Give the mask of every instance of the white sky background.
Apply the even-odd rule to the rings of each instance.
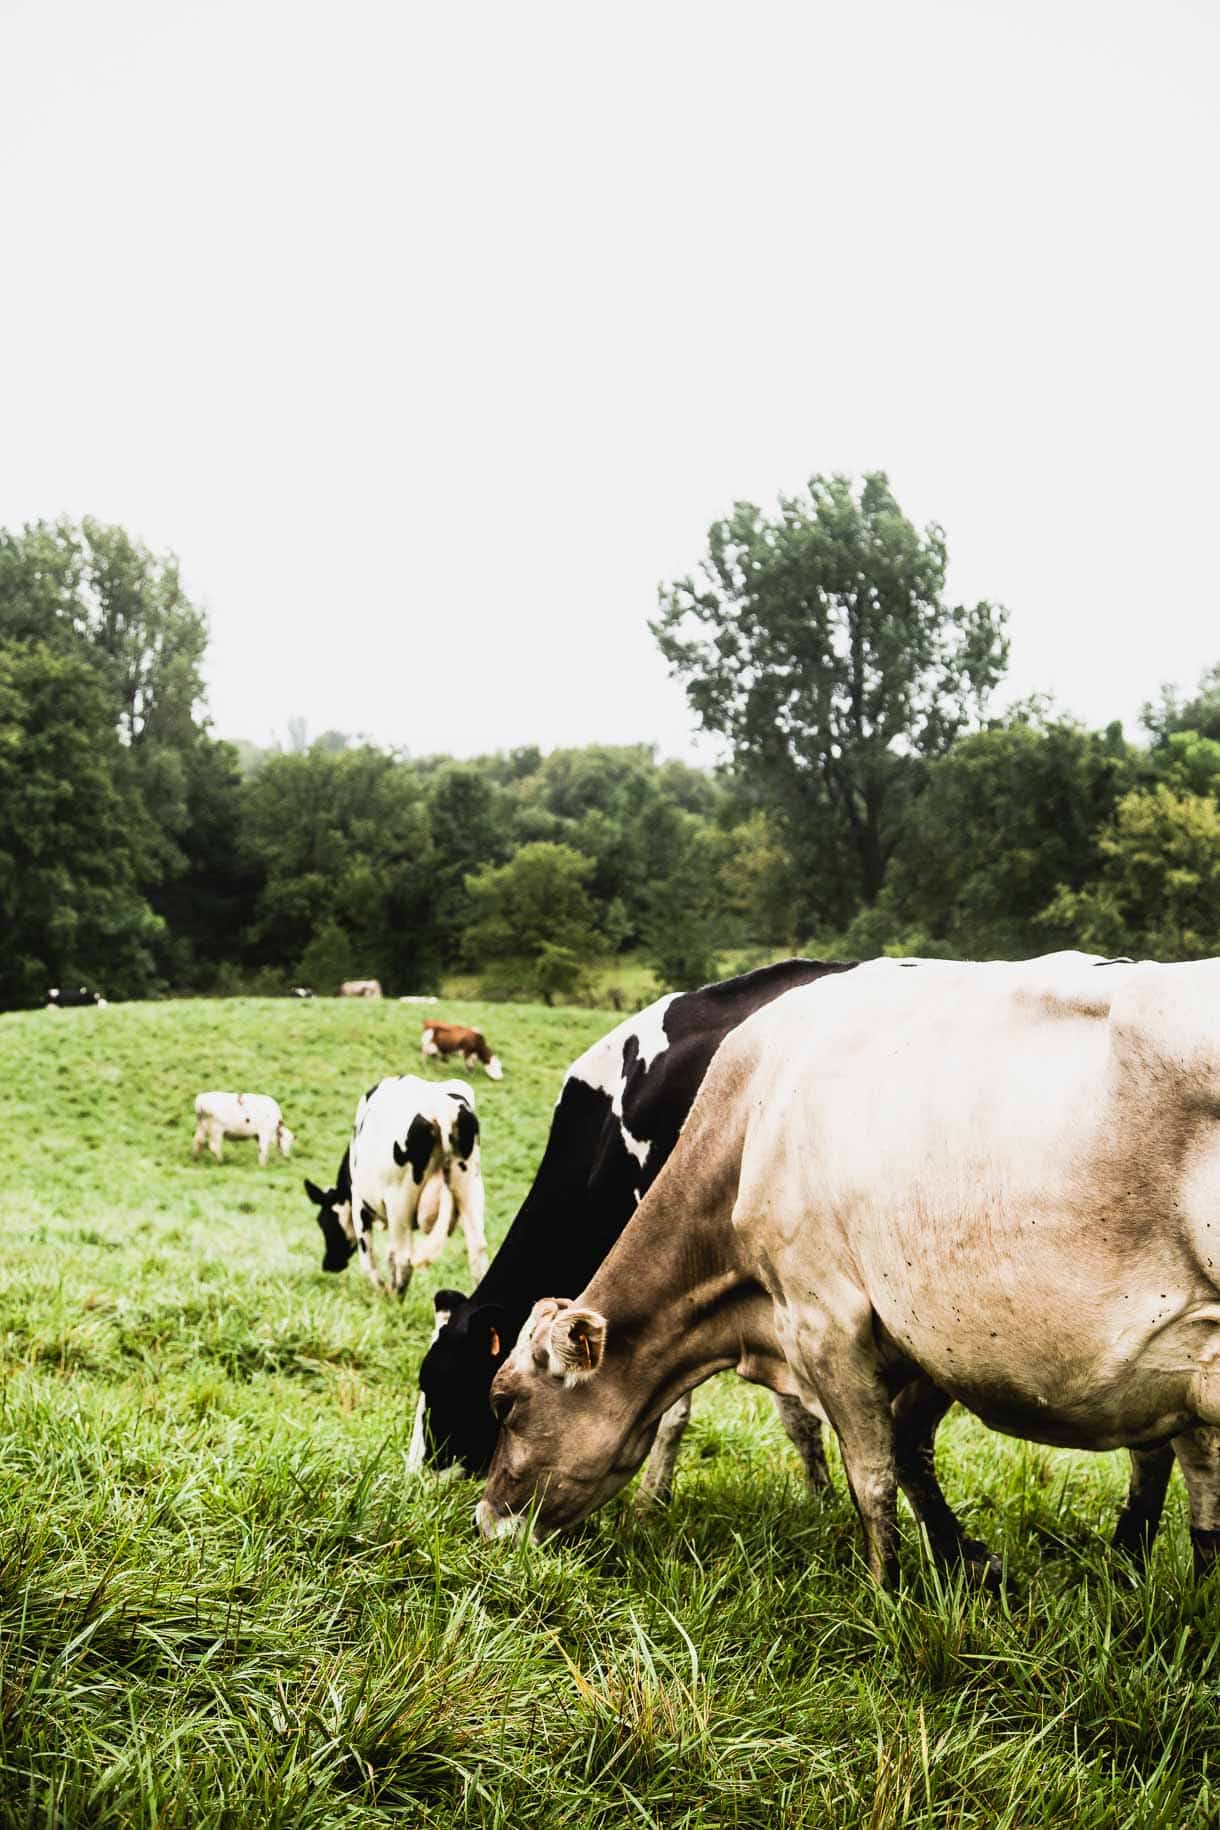
[[[434,5],[0,0],[0,524],[91,512],[181,556],[189,590],[211,613],[210,706],[218,733],[266,741],[295,715],[422,752],[654,739],[665,753],[692,755],[690,718],[646,628],[658,584],[695,564],[709,523],[739,496],[767,503],[815,471],[887,469],[906,512],[946,527],[954,598],[998,598],[1013,611],[1008,697],[1042,688],[1088,722],[1128,721],[1167,678],[1189,685],[1220,656],[1216,547],[1220,417],[1217,179],[1220,174],[1220,9],[1204,1],[1036,0],[813,4]]]

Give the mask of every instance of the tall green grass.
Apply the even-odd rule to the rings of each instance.
[[[645,1517],[620,1500],[562,1546],[480,1546],[472,1530],[475,1483],[406,1474],[416,1366],[429,1334],[432,1287],[468,1283],[459,1240],[398,1308],[351,1274],[327,1278],[301,1175],[330,1180],[358,1094],[383,1072],[418,1067],[419,1007],[282,1000],[148,1005],[0,1018],[0,1822],[6,1825],[465,1825],[510,1826],[1184,1825],[1218,1820],[1217,1592],[1193,1587],[1178,1487],[1146,1583],[1112,1568],[1104,1543],[1125,1479],[1121,1458],[1072,1456],[1002,1440],[955,1415],[941,1433],[945,1481],[975,1530],[1005,1552],[1011,1589],[995,1601],[929,1570],[908,1520],[903,1595],[880,1597],[865,1579],[844,1494],[811,1503],[763,1396],[725,1378],[699,1396],[672,1504]],[[482,1023],[507,1064],[501,1084],[478,1079],[491,1236],[499,1239],[536,1167],[563,1066],[613,1020],[597,1012],[453,1004],[444,1014]],[[229,1145],[224,1165],[189,1158],[193,1095],[207,1085],[273,1092],[298,1136],[294,1158],[259,1171],[252,1145]]]

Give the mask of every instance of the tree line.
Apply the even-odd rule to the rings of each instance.
[[[1118,724],[1090,731],[1039,699],[997,718],[989,709],[1007,660],[1007,616],[999,605],[947,603],[945,534],[909,522],[881,472],[859,480],[817,477],[770,514],[747,502],[713,525],[697,572],[663,587],[653,630],[701,728],[723,740],[729,761],[714,772],[658,758],[651,746],[527,747],[470,760],[414,756],[331,731],[312,742],[300,722],[274,750],[216,740],[205,707],[206,617],[184,592],[176,561],[97,521],[37,523],[0,538],[0,1006],[38,1004],[51,984],[93,983],[111,997],[282,988],[297,980],[330,991],[343,976],[379,976],[391,991],[427,992],[454,968],[477,969],[486,996],[581,997],[594,958],[634,953],[674,989],[713,977],[727,959],[805,950],[839,957],[908,952],[974,957],[1021,956],[1067,945],[1171,959],[1220,953],[1220,668],[1187,697],[1165,688],[1145,709],[1143,742],[1130,742]]]

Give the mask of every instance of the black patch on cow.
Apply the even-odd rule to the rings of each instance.
[[[451,1135],[458,1156],[467,1159],[471,1156],[479,1136],[479,1122],[475,1112],[463,1101],[456,1116]]]
[[[433,1461],[461,1463],[472,1475],[487,1472],[497,1432],[488,1407],[489,1386],[498,1361],[484,1352],[470,1326],[481,1307],[495,1306],[499,1338],[506,1358],[535,1301],[544,1296],[583,1291],[669,1157],[710,1062],[724,1037],[746,1018],[790,990],[854,968],[854,963],[793,959],[675,997],[662,1019],[668,1045],[643,1067],[637,1039],[629,1037],[624,1050],[623,1121],[634,1139],[649,1146],[644,1166],[626,1148],[610,1095],[574,1077],[566,1081],[555,1109],[545,1151],[531,1187],[495,1259],[472,1297],[457,1307],[424,1358],[420,1374]]]
[[[400,1167],[410,1164],[414,1180],[417,1184],[422,1182],[435,1149],[435,1131],[432,1122],[420,1115],[416,1115],[409,1126],[404,1146],[394,1143],[393,1154],[396,1164]]]

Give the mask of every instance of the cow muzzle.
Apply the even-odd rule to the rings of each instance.
[[[501,1513],[484,1498],[477,1505],[475,1511],[475,1522],[480,1535],[485,1542],[518,1537],[524,1533],[528,1524],[527,1515],[510,1512]]]

